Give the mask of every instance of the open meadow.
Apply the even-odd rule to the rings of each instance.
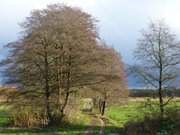
[[[108,106],[106,112],[104,116],[100,116],[95,109],[91,114],[88,113],[84,113],[79,110],[79,112],[68,120],[71,122],[66,124],[61,127],[35,128],[30,129],[28,128],[20,128],[11,126],[11,116],[9,111],[7,107],[3,106],[1,106],[0,111],[0,127],[1,125],[0,135],[87,135],[85,134],[89,131],[86,130],[91,130],[91,134],[94,135],[99,135],[101,130],[103,127],[103,133],[106,135],[110,135],[110,133],[118,133],[123,135],[126,129],[129,124],[139,123],[143,123],[147,116],[149,116],[152,118],[156,118],[156,114],[158,113],[159,109],[158,110],[157,100],[151,100],[147,98],[134,98],[130,98],[127,104],[121,105],[114,105]],[[166,108],[166,110],[170,112],[175,110],[180,112],[180,100],[175,99],[177,100],[173,101],[171,101],[171,102]],[[176,126],[179,126],[180,123],[176,122],[175,122],[170,123],[174,126],[171,130],[175,130],[179,133]],[[103,121],[103,126],[102,128],[101,122],[102,119]]]

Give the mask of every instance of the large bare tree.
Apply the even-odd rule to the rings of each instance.
[[[75,91],[84,87],[96,86],[98,84],[110,81],[109,78],[114,74],[115,78],[123,79],[121,72],[121,66],[113,65],[113,60],[118,63],[119,57],[112,57],[116,55],[115,51],[105,51],[107,47],[102,47],[101,42],[98,37],[96,26],[96,20],[90,15],[84,12],[79,9],[57,4],[46,7],[46,9],[33,11],[30,17],[29,16],[23,24],[22,22],[23,36],[15,43],[9,44],[7,47],[11,50],[9,56],[2,64],[6,69],[4,73],[7,78],[6,83],[15,84],[22,90],[18,94],[21,99],[18,105],[26,104],[28,106],[36,106],[36,108],[41,108],[41,112],[49,119],[47,124],[51,124],[56,117],[60,115],[60,119],[64,114],[64,110],[68,103],[70,94]],[[106,71],[110,67],[117,70],[113,70],[107,74]],[[103,57],[108,55],[109,53],[111,57]],[[16,95],[14,98],[18,99]],[[121,83],[120,79],[119,82],[116,83]],[[105,64],[102,62],[106,61]]]
[[[135,51],[135,57],[138,61],[135,66],[131,67],[131,71],[133,71],[134,75],[135,75],[147,86],[149,86],[154,89],[158,90],[159,100],[159,104],[161,115],[162,116],[163,116],[164,110],[164,106],[169,102],[171,98],[170,98],[166,101],[163,100],[164,91],[167,89],[174,88],[176,87],[177,81],[179,75],[178,71],[180,59],[180,50],[179,43],[177,42],[175,34],[172,33],[167,25],[162,21],[159,21],[155,23],[150,23],[149,27],[146,30],[142,30],[142,36],[138,41],[138,45]]]

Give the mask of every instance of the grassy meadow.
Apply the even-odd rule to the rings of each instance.
[[[132,121],[143,121],[143,120],[147,113],[148,114],[153,113],[154,115],[155,111],[157,114],[159,111],[158,101],[157,100],[153,100],[149,101],[146,99],[144,99],[140,98],[136,100],[131,98],[127,105],[119,106],[110,106],[107,110],[106,115],[112,122],[113,123],[118,126],[123,127],[127,122]],[[167,111],[173,109],[180,109],[180,100],[178,100],[170,102],[170,104],[165,107],[167,108],[165,108]]]
[[[159,110],[157,103],[157,100],[150,100],[146,99],[142,100],[143,99],[139,100],[129,100],[128,104],[122,105],[116,105],[108,106],[108,107],[105,114],[106,115],[101,118],[104,120],[105,124],[105,134],[109,135],[107,134],[114,132],[121,132],[126,125],[126,124],[130,123],[143,122],[146,116],[150,116],[154,117],[154,113],[156,115]],[[67,120],[71,122],[66,125],[63,125],[60,129],[59,127],[55,127],[51,128],[52,127],[45,128],[31,129],[21,128],[11,127],[10,122],[11,124],[11,117],[10,112],[9,112],[7,107],[1,105],[0,110],[0,135],[83,135],[86,129],[92,124],[91,121],[91,115],[82,113],[81,111],[78,112],[74,115],[71,114],[71,117]],[[169,103],[170,104],[166,106],[166,111],[170,111],[171,110],[180,108],[180,100],[176,100]],[[96,125],[94,125],[93,129],[93,133],[94,135],[98,134],[98,132],[100,128],[100,125],[97,121]]]

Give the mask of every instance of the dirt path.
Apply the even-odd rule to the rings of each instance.
[[[85,135],[92,135],[93,133],[93,127],[91,126],[87,128],[84,134]],[[91,125],[97,124],[94,122],[96,122],[94,118],[93,118],[91,122]]]
[[[85,130],[84,135],[93,135],[94,131],[94,129],[95,127],[100,125],[101,127],[99,133],[99,135],[105,135],[104,132],[104,124],[103,120],[96,116],[97,115],[92,115],[91,124],[91,125]]]
[[[100,117],[99,120],[101,124],[101,128],[99,134],[100,135],[105,135],[104,131],[105,123],[104,122]]]

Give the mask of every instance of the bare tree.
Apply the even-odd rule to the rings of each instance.
[[[95,74],[85,78],[88,74],[87,73],[88,71],[93,72],[94,69],[92,69],[93,63],[91,63],[94,59],[95,51],[98,45],[97,38],[98,36],[96,30],[95,22],[94,18],[90,15],[81,11],[77,8],[73,8],[62,5],[57,4],[53,5],[49,5],[46,9],[33,11],[30,17],[29,16],[23,24],[22,22],[23,34],[22,38],[18,40],[18,42],[10,44],[7,46],[11,51],[8,58],[4,61],[2,65],[6,67],[4,74],[8,78],[6,83],[15,84],[19,86],[22,90],[28,93],[26,99],[29,99],[29,105],[33,105],[31,101],[33,95],[34,95],[33,99],[37,99],[39,102],[38,95],[42,101],[37,103],[42,105],[44,110],[44,114],[47,115],[50,124],[53,119],[53,115],[57,112],[62,115],[63,115],[65,107],[67,106],[70,93],[77,87],[81,87],[90,83],[94,83],[98,80],[95,80]]]
[[[131,71],[133,71],[134,75],[138,77],[141,81],[142,82],[154,89],[158,89],[159,101],[159,106],[161,114],[162,117],[164,113],[164,106],[168,104],[168,102],[173,98],[171,98],[166,101],[163,100],[163,93],[165,89],[167,89],[174,88],[177,80],[178,74],[178,67],[180,60],[180,50],[178,42],[176,40],[176,36],[173,34],[171,32],[167,25],[162,21],[160,21],[156,23],[150,23],[150,24],[147,30],[142,30],[142,36],[138,41],[138,45],[135,51],[135,57],[138,61],[138,63],[132,67],[131,66]]]
[[[116,52],[113,48],[109,47],[104,43],[100,46],[98,56],[97,54],[98,59],[101,59],[101,61],[99,61],[99,65],[96,66],[96,71],[104,81],[95,85],[91,86],[92,89],[98,91],[100,96],[99,99],[99,110],[102,116],[103,115],[104,115],[107,104],[117,103],[124,98],[126,98],[128,97],[128,93],[126,79],[124,70],[124,66],[121,57],[118,52]]]
[[[30,17],[29,16],[23,24],[22,22],[23,36],[15,43],[10,44],[6,47],[11,50],[9,56],[2,64],[5,68],[5,77],[7,77],[6,83],[15,84],[22,90],[14,98],[19,99],[16,103],[20,106],[24,104],[33,108],[41,108],[41,111],[48,120],[47,124],[51,124],[57,117],[61,119],[64,114],[64,110],[68,104],[70,94],[84,86],[89,87],[93,86],[98,87],[97,83],[105,85],[110,81],[111,76],[118,79],[117,83],[121,83],[121,78],[123,81],[123,75],[121,71],[121,62],[115,51],[113,51],[102,45],[98,38],[98,35],[96,27],[96,20],[90,15],[84,12],[79,9],[57,4],[46,7],[46,9],[33,11]]]

